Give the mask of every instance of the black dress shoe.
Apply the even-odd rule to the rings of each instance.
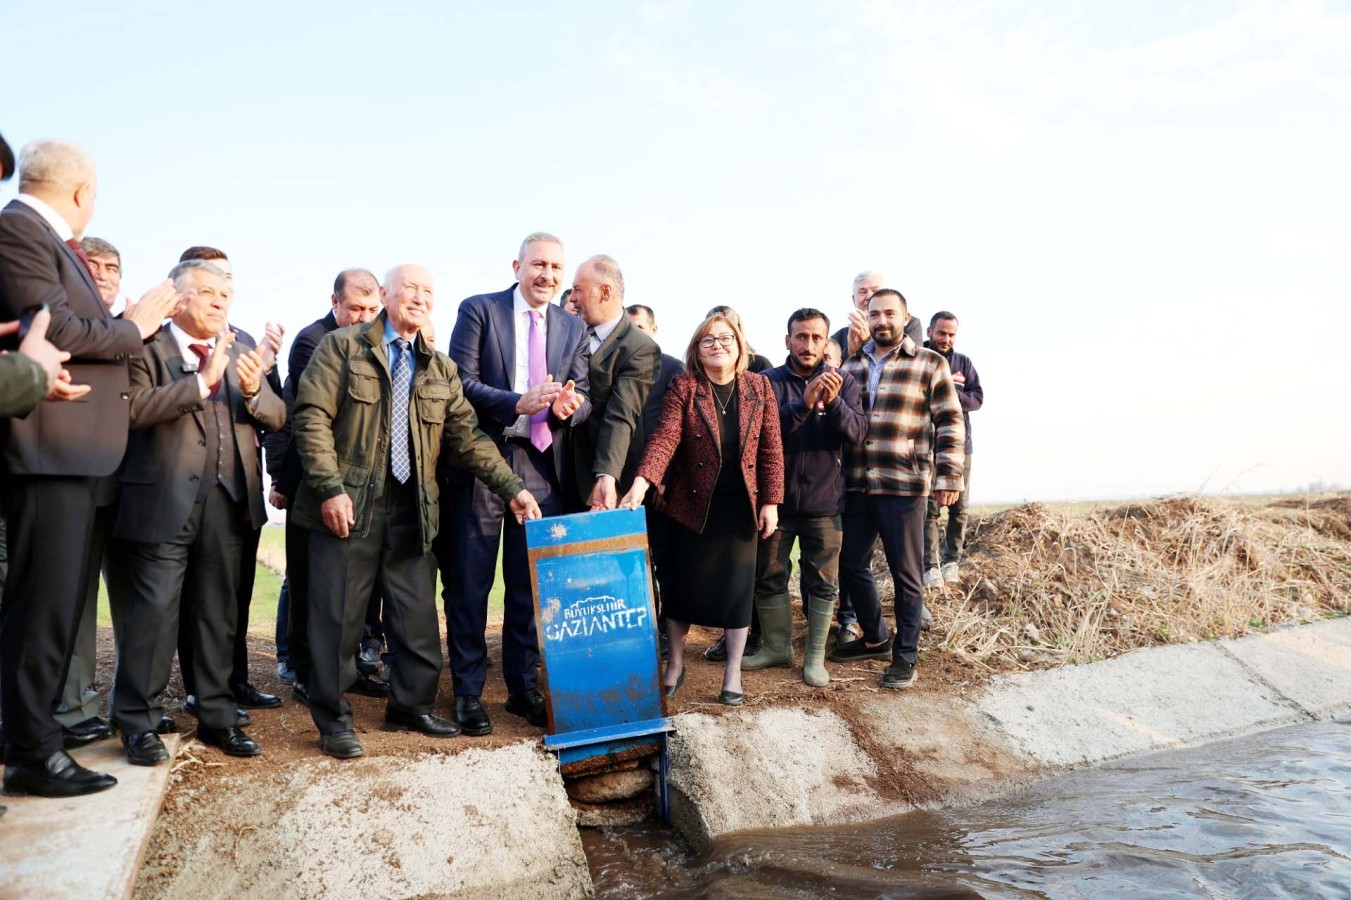
[[[676,681],[673,685],[668,685],[663,682],[663,694],[665,698],[672,699],[677,695],[679,691],[683,686],[685,679],[686,671],[683,667]]]
[[[744,694],[723,689],[719,696],[719,702],[724,705],[735,706],[739,706],[743,704],[744,700]]]
[[[413,730],[431,737],[452,737],[460,734],[460,726],[450,720],[431,714],[416,714],[390,707],[386,707],[384,730],[389,731],[402,731]]]
[[[509,695],[505,707],[506,711],[526,719],[529,724],[542,728],[548,725],[547,711],[545,699],[540,691],[532,689],[522,694]]]
[[[175,721],[167,715],[163,715],[155,727],[155,732],[160,735],[168,735],[178,733],[178,727]]]
[[[112,726],[104,719],[97,717],[92,717],[72,726],[62,728],[63,747],[68,750],[78,748],[94,742],[112,737],[114,733]]]
[[[263,692],[251,684],[246,683],[232,686],[232,692],[239,706],[245,709],[268,709],[280,707],[283,702],[281,697]]]
[[[390,695],[390,685],[366,675],[361,675],[345,692],[373,698],[383,698]]]
[[[123,734],[122,741],[127,753],[128,760],[131,764],[141,766],[154,766],[168,760],[170,756],[159,736],[153,731]]]
[[[493,729],[490,719],[478,696],[466,696],[455,698],[455,713],[456,719],[463,733],[469,736],[482,736],[491,733]]]
[[[310,699],[307,687],[302,681],[296,680],[292,687],[291,693],[293,701],[306,707],[310,707]]]
[[[182,706],[182,711],[194,717],[198,717],[198,709],[194,695],[189,695],[185,700]],[[252,720],[250,715],[242,709],[237,709],[237,726],[242,727],[248,726],[252,724]]]
[[[322,752],[331,757],[338,759],[348,759],[362,756],[364,751],[354,732],[350,731],[342,731],[331,734],[321,736],[318,745]]]
[[[80,796],[105,790],[117,784],[115,777],[85,769],[63,750],[56,752],[40,763],[8,765],[5,769],[3,779],[4,788],[9,794],[49,797],[65,797]]]
[[[229,755],[247,757],[260,755],[263,751],[260,745],[245,734],[239,727],[233,726],[217,729],[199,724],[196,736],[205,744],[216,747]]]

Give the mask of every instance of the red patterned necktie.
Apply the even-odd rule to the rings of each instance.
[[[88,256],[81,243],[78,239],[73,237],[65,242],[74,252],[88,271],[92,278],[93,273]]]
[[[211,353],[211,349],[210,345],[202,343],[194,343],[189,345],[190,348],[199,359],[199,374],[206,366],[208,357]],[[218,393],[220,385],[219,380],[214,385],[209,386],[209,395],[211,399],[215,399]]]

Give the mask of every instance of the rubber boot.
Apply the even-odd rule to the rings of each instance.
[[[805,683],[814,687],[823,687],[828,685],[830,680],[824,661],[828,635],[834,614],[834,603],[817,597],[809,597],[808,629],[805,643],[803,677]]]
[[[786,594],[754,598],[760,619],[762,640],[760,650],[742,657],[741,670],[752,670],[773,667],[792,667],[794,663],[792,647],[792,621],[791,598]]]

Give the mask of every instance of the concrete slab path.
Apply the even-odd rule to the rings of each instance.
[[[122,898],[130,895],[164,795],[173,761],[154,767],[131,766],[119,741],[113,738],[71,753],[84,767],[114,775],[117,786],[94,795],[65,799],[0,796],[8,811],[0,820],[0,898],[78,897],[85,898]],[[172,758],[177,752],[180,736],[172,735],[163,738]]]

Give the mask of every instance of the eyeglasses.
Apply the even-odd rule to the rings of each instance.
[[[699,345],[702,349],[709,350],[713,349],[715,345],[720,344],[725,348],[731,348],[736,346],[737,342],[736,336],[730,332],[718,335],[708,335],[700,339]]]

